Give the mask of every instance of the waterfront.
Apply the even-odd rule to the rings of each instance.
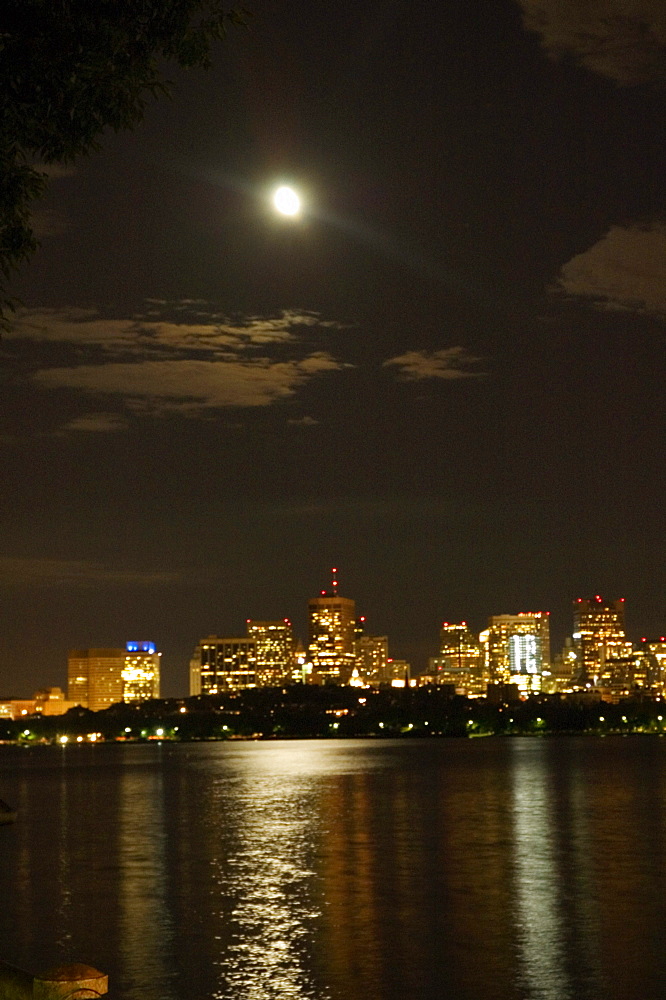
[[[114,1000],[275,1000],[279,998],[393,1000],[438,997],[509,1000],[634,1000],[662,995],[666,972],[666,741],[657,736],[591,737],[552,739],[300,741],[0,748],[0,794],[19,808],[19,822],[0,831],[0,957],[32,969],[72,959],[88,961],[108,973]]]

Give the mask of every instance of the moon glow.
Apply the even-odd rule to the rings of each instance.
[[[287,216],[296,216],[300,210],[301,201],[297,193],[291,187],[285,186],[281,186],[275,192],[273,198],[273,203],[278,212]]]

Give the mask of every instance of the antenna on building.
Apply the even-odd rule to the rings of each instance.
[[[333,567],[331,573],[332,571],[332,592],[334,596],[337,596],[338,581],[337,580],[337,568]]]

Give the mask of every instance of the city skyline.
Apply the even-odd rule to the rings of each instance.
[[[629,635],[659,635],[664,627],[666,513],[659,465],[666,435],[663,393],[666,286],[662,65],[663,11],[650,0],[638,0],[629,19],[609,0],[590,9],[554,0],[504,0],[433,6],[412,19],[380,0],[362,0],[337,16],[299,0],[256,1],[249,27],[232,29],[214,51],[210,72],[173,70],[174,99],[150,102],[135,132],[105,135],[92,156],[52,172],[49,193],[34,215],[42,247],[10,288],[22,303],[0,345],[0,598],[0,690],[39,688],[62,674],[64,650],[98,644],[111,647],[126,635],[151,636],[163,652],[163,693],[176,693],[195,640],[213,631],[233,635],[249,615],[265,621],[291,616],[296,634],[307,639],[305,596],[321,590],[324,566],[342,567],[341,592],[355,597],[373,635],[389,635],[392,653],[422,669],[437,648],[437,622],[469,620],[478,631],[489,614],[549,609],[555,650],[570,630],[570,599],[596,593],[627,598]],[[283,184],[299,192],[302,210],[291,217],[275,211],[272,194]]]
[[[0,696],[27,698],[29,690],[45,690],[56,683],[68,687],[68,698],[76,698],[76,664],[89,656],[112,655],[118,659],[116,686],[121,691],[121,673],[128,692],[135,686],[134,700],[152,697],[183,697],[206,690],[200,679],[207,669],[213,677],[227,654],[241,657],[240,673],[252,672],[251,684],[268,685],[274,664],[289,655],[295,658],[288,674],[276,676],[275,684],[300,680],[310,683],[348,683],[364,659],[375,663],[379,648],[386,663],[405,663],[412,677],[431,675],[441,657],[455,647],[459,651],[470,642],[479,653],[485,648],[486,661],[493,664],[489,678],[506,684],[512,672],[540,674],[575,648],[579,654],[578,680],[592,679],[590,662],[599,660],[593,644],[586,653],[585,637],[603,636],[605,657],[630,656],[644,644],[664,642],[666,626],[646,635],[625,629],[625,598],[579,597],[569,599],[569,625],[551,631],[551,612],[517,610],[487,614],[478,628],[469,620],[431,622],[431,638],[423,662],[408,661],[393,644],[391,632],[380,634],[365,615],[356,616],[357,601],[339,593],[338,569],[332,569],[332,587],[305,601],[310,629],[302,635],[293,629],[293,617],[271,620],[244,617],[245,636],[240,628],[208,629],[200,638],[183,639],[181,645],[189,644],[189,654],[182,662],[171,662],[168,691],[163,691],[163,651],[155,641],[130,641],[101,648],[99,634],[87,637],[98,645],[64,651],[59,669],[39,675],[39,683],[30,683],[20,670]],[[529,643],[509,648],[517,635],[523,635]],[[523,688],[526,693],[542,691],[540,684]],[[524,668],[513,666],[516,657],[525,660]],[[201,648],[219,651],[201,656]],[[217,692],[217,685],[209,680],[208,689]],[[323,665],[318,662],[321,647],[324,651]],[[479,695],[483,685],[470,688]],[[338,605],[345,619],[340,622]],[[531,657],[535,666],[526,665]],[[87,688],[88,680],[80,678]]]

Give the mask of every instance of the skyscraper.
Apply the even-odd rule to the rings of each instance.
[[[195,652],[195,658],[199,659],[200,669],[194,672],[190,663],[191,673],[199,674],[200,694],[218,694],[227,691],[257,686],[256,669],[256,644],[254,640],[243,637],[220,637],[213,635],[201,640]]]
[[[494,683],[516,683],[521,691],[540,691],[542,671],[550,664],[549,612],[523,612],[516,615],[498,615],[490,617],[487,639],[488,674]]]
[[[574,627],[573,637],[577,660],[576,680],[578,684],[598,684],[600,679],[607,671],[606,665],[608,660],[618,660],[627,655],[628,649],[624,627],[624,618],[625,604],[624,599],[606,601],[599,595],[589,599],[578,598],[573,603],[573,613]]]
[[[162,654],[156,651],[155,643],[147,641],[128,641],[126,645],[125,662],[122,674],[123,680],[123,701],[128,702],[140,702],[160,697],[160,660]]]
[[[94,711],[98,711],[123,700],[123,671],[125,664],[125,650],[113,648],[70,649],[68,656],[68,700]]]
[[[331,591],[321,591],[320,595],[308,601],[309,625],[309,654],[312,662],[313,680],[319,683],[348,683],[355,665],[354,645],[355,631],[355,603],[352,599],[341,597],[338,593],[337,571],[334,567],[333,571]]]
[[[359,635],[357,631],[354,647],[356,668],[360,679],[365,683],[376,685],[389,683],[387,672],[388,660],[388,636]]]
[[[655,693],[663,696],[666,689],[666,636],[662,636],[657,639],[650,640],[643,637],[638,648],[638,656],[642,662],[647,684]]]
[[[263,686],[278,685],[290,680],[295,663],[294,652],[294,640],[291,622],[286,618],[282,620],[266,621],[247,619],[247,629],[248,637],[256,642],[256,676],[257,684]]]
[[[440,634],[440,651],[438,656],[429,660],[429,673],[437,685],[454,685],[458,694],[477,696],[485,693],[488,681],[484,669],[484,656],[482,646],[468,627],[466,622],[454,623],[442,622]]]
[[[202,693],[201,686],[201,645],[198,643],[189,662],[189,692],[190,696],[198,696]]]

